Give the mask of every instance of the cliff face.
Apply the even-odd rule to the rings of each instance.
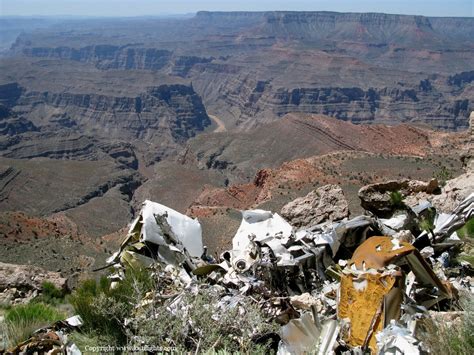
[[[256,35],[301,40],[359,41],[364,42],[386,44],[390,43],[428,46],[435,44],[440,45],[454,45],[453,41],[471,43],[474,36],[474,21],[473,17],[457,18],[442,18],[408,15],[401,15],[377,13],[343,13],[322,11],[318,12],[293,12],[285,11],[263,12],[203,12],[198,13],[195,18],[196,22],[215,24],[228,28],[230,23],[234,23],[239,28],[244,25],[249,29],[246,33]]]
[[[15,83],[0,85],[0,144],[1,156],[16,159],[41,158],[96,161],[105,160],[127,169],[138,170],[140,164],[149,165],[170,155],[174,155],[187,140],[205,129],[211,122],[201,100],[192,87],[179,84],[150,87],[138,95],[131,97],[71,92],[29,91]]]
[[[173,51],[155,48],[146,48],[136,47],[132,45],[119,46],[107,45],[103,44],[99,45],[76,48],[62,46],[60,47],[23,47],[21,40],[15,44],[14,48],[18,48],[20,54],[28,57],[70,60],[80,62],[94,64],[98,69],[105,70],[115,69],[122,70],[151,70],[155,71],[165,69],[169,71],[173,75],[185,77],[194,65],[201,63],[209,63],[215,58],[211,57],[187,56],[173,56]]]
[[[41,129],[48,131],[62,129],[81,132],[109,138],[140,139],[151,142],[163,135],[171,137],[175,142],[182,142],[203,130],[211,123],[200,98],[190,86],[180,85],[162,85],[150,88],[137,97],[117,97],[95,94],[40,92],[27,92],[19,99],[15,108],[17,112],[30,120]]]
[[[104,69],[139,69],[158,70],[167,65],[171,57],[170,51],[153,48],[131,48],[127,46],[122,47],[102,44],[100,45],[88,46],[80,48],[62,47],[28,47],[22,48],[21,53],[26,56],[33,57],[50,58],[65,59],[94,64],[97,68]]]
[[[301,87],[291,89],[273,86],[271,81],[264,81],[249,77],[238,80],[239,74],[235,74],[233,78],[224,80],[218,85],[214,79],[197,81],[196,88],[205,98],[206,102],[211,100],[205,96],[214,97],[218,95],[220,105],[213,105],[212,109],[217,110],[221,107],[232,107],[232,118],[240,127],[249,128],[293,112],[322,114],[357,123],[383,123],[394,124],[404,122],[425,122],[438,129],[453,130],[467,129],[469,114],[474,108],[472,99],[469,95],[472,85],[469,80],[470,75],[460,75],[435,83],[428,79],[419,81],[417,85],[406,86],[396,85],[392,87],[343,87],[331,86]],[[214,78],[214,74],[208,77]]]
[[[391,43],[427,46],[434,43],[439,43],[455,37],[465,39],[469,38],[467,34],[462,34],[454,29],[458,26],[469,28],[468,32],[472,33],[474,22],[473,18],[464,18],[455,20],[447,19],[434,19],[435,26],[432,25],[433,19],[421,16],[398,15],[375,13],[345,13],[323,12],[276,12],[265,15],[265,25],[262,29],[264,33],[272,34],[281,37],[309,40],[342,40],[387,43]]]
[[[358,123],[381,122],[415,122],[417,117],[423,116],[425,121],[429,121],[436,128],[456,130],[467,128],[468,123],[466,119],[470,111],[469,99],[451,102],[442,100],[437,107],[430,106],[434,95],[425,93],[420,90],[393,88],[371,89],[365,90],[358,88],[333,88],[308,88],[294,89],[290,91],[281,89],[273,93],[269,101],[263,103],[263,107],[269,107],[279,116],[292,112],[318,113]]]

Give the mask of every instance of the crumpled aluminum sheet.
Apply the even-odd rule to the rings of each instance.
[[[329,319],[321,324],[317,318],[316,321],[310,312],[305,312],[300,318],[291,320],[290,322],[281,328],[280,332],[281,340],[278,349],[277,355],[299,355],[317,353],[319,355],[331,354],[336,342],[337,336],[339,332],[339,327],[336,320]]]
[[[382,355],[390,354],[391,355],[403,355],[407,354],[414,355],[420,355],[419,341],[413,337],[411,333],[405,328],[399,325],[394,320],[386,327],[375,335],[377,342],[377,346],[378,350],[377,354]]]
[[[452,214],[446,214],[442,213],[436,216],[434,223],[435,225],[434,234],[437,238],[436,237],[437,241],[441,241],[451,236],[455,231],[463,226],[470,218],[474,217],[474,192],[465,199],[460,203],[458,207],[454,210]]]
[[[148,241],[160,245],[167,244],[163,237],[163,232],[156,222],[155,215],[162,216],[166,215],[166,219],[174,234],[182,245],[186,249],[190,256],[196,257],[200,257],[203,253],[202,232],[200,224],[197,220],[193,219],[174,210],[158,203],[146,200],[140,213],[143,221],[142,234],[142,241]]]

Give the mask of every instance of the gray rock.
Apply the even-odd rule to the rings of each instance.
[[[438,181],[436,179],[432,179],[428,182],[404,179],[402,180],[391,180],[386,182],[371,184],[363,187],[359,190],[358,195],[361,201],[361,206],[365,209],[379,216],[385,217],[390,216],[393,211],[399,206],[394,205],[391,197],[391,193],[396,192],[400,192],[405,199],[406,197],[405,203],[410,206],[414,206],[418,204],[419,200],[439,191]]]
[[[23,265],[9,264],[0,262],[0,300],[5,303],[16,303],[27,302],[38,294],[42,289],[43,282],[47,281],[52,283],[58,288],[62,290],[66,290],[66,278],[63,278],[60,273],[48,271],[38,267],[27,265]]]
[[[281,211],[281,215],[289,221],[293,226],[300,227],[305,227],[327,221],[334,221],[342,219],[349,216],[349,211],[348,204],[341,188],[336,185],[326,185],[312,191],[304,197],[298,198],[284,206]]]
[[[438,211],[446,213],[450,213],[469,195],[474,192],[474,171],[469,171],[451,180],[449,180],[443,188],[441,194],[433,197],[432,202],[434,206]]]

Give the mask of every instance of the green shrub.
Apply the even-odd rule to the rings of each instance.
[[[62,290],[58,288],[51,282],[46,281],[42,283],[42,292],[39,296],[34,299],[35,302],[39,302],[48,304],[53,305],[57,305],[64,302],[65,298],[65,294]]]
[[[110,280],[103,276],[98,282],[95,280],[86,280],[70,295],[69,300],[74,309],[76,314],[80,315],[84,323],[83,328],[85,332],[96,333],[100,334],[106,338],[111,338],[115,339],[117,345],[123,345],[127,341],[125,325],[125,320],[130,314],[135,305],[140,301],[145,293],[152,289],[153,283],[149,271],[144,269],[136,270],[132,271],[131,269],[126,271],[125,277],[116,287],[112,289]]]
[[[439,171],[433,174],[433,177],[437,179],[441,187],[445,185],[447,180],[452,179],[453,175],[452,174],[446,167],[447,166],[442,166]]]
[[[401,208],[405,206],[404,201],[404,197],[400,191],[392,191],[390,194],[390,202],[393,207],[397,208]]]
[[[251,340],[256,336],[279,330],[279,326],[273,322],[268,322],[264,314],[257,304],[247,298],[240,299],[240,305],[232,308],[218,309],[220,296],[210,288],[200,289],[197,294],[187,291],[183,293],[181,301],[173,314],[163,305],[152,305],[141,316],[135,317],[133,326],[136,336],[132,339],[138,344],[146,344],[166,348],[173,348],[179,353],[183,352],[210,353],[230,353],[269,354],[268,347],[264,345],[257,345]]]
[[[474,218],[469,219],[466,224],[461,228],[457,231],[458,235],[462,238],[469,238],[467,237],[473,238],[474,236]]]
[[[474,267],[474,218],[471,218],[464,226],[457,231],[458,236],[462,239],[463,243],[462,247],[463,251],[462,253],[458,255],[456,259],[459,261],[464,261],[469,262]]]
[[[464,312],[458,321],[451,321],[451,324],[446,324],[446,322],[434,322],[426,319],[421,325],[419,337],[428,347],[432,354],[461,355],[474,353],[474,296],[471,294],[463,294],[460,303]]]
[[[427,232],[430,232],[434,230],[434,220],[436,215],[436,211],[432,208],[429,208],[424,215],[421,216],[419,222],[419,228]]]
[[[44,281],[42,285],[42,294],[49,298],[58,298],[56,299],[64,298],[64,294],[62,290],[58,288],[52,283],[48,281]]]
[[[108,346],[108,345],[113,346],[115,343],[115,339],[110,336],[108,336],[94,332],[75,331],[68,335],[68,340],[74,343],[80,349],[81,349],[83,354],[88,354],[89,352],[85,349],[90,349],[95,347]]]
[[[13,346],[29,338],[32,332],[39,328],[49,325],[57,321],[65,318],[65,315],[49,305],[37,302],[33,302],[25,305],[14,306],[7,310],[5,316],[5,322],[6,334],[8,346]]]

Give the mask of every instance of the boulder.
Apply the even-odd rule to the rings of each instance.
[[[421,199],[425,199],[427,195],[431,195],[440,191],[438,182],[435,178],[427,182],[415,180],[404,179],[402,180],[391,180],[386,182],[370,184],[363,187],[359,190],[358,195],[361,201],[361,206],[365,209],[372,212],[378,216],[385,217],[390,216],[392,212],[400,206],[397,206],[392,199],[391,194],[394,192],[400,192],[405,199],[404,203],[411,207],[417,205]]]
[[[341,188],[336,185],[326,185],[312,191],[304,197],[298,198],[284,206],[281,211],[281,215],[286,219],[294,226],[299,227],[306,227],[328,221],[335,221],[348,217],[349,213],[348,203]]]
[[[58,288],[62,290],[66,290],[66,278],[63,278],[60,273],[47,271],[41,268],[35,266],[10,264],[0,262],[0,302],[7,303],[18,303],[27,302],[41,292],[43,282],[47,281],[52,283]]]
[[[443,188],[441,194],[433,197],[432,202],[433,205],[438,211],[446,213],[452,213],[457,206],[474,191],[474,171],[469,171],[461,175],[456,178],[449,180]]]

